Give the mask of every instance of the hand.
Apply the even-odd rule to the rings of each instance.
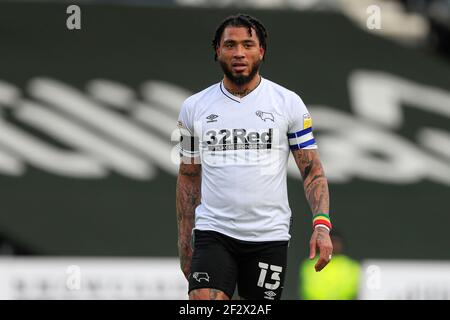
[[[319,259],[315,265],[316,272],[320,271],[330,262],[333,250],[333,247],[331,239],[329,235],[329,230],[319,226],[315,228],[315,229],[311,237],[310,244],[310,252],[309,259],[315,259],[317,247],[319,249],[320,255]]]
[[[191,247],[190,244],[186,244],[186,242],[184,242],[178,244],[179,250],[180,262],[180,266],[183,273],[186,279],[189,280],[190,268],[191,268],[192,256],[193,252]]]
[[[182,262],[181,268],[184,275],[186,279],[187,280],[189,281],[190,270],[191,262],[189,261],[185,261],[187,262]]]

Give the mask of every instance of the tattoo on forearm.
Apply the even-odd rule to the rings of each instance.
[[[305,194],[312,210],[313,214],[320,213],[329,213],[329,194],[328,185],[317,151],[313,150],[299,150],[293,154],[297,164],[301,172],[303,179]]]
[[[201,195],[200,189],[201,183],[200,166],[186,165],[181,165],[177,183],[176,202],[178,229],[178,248],[180,259],[180,263],[183,273],[187,276],[189,272],[192,257],[191,238],[191,234],[195,218],[195,209],[200,203]]]
[[[309,174],[312,168],[312,165],[310,164],[306,166],[304,170],[305,171],[303,175],[306,177],[310,175]]]

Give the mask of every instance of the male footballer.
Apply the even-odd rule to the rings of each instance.
[[[193,300],[224,300],[231,299],[237,286],[239,296],[245,299],[280,299],[286,273],[287,253],[290,236],[291,211],[288,203],[287,182],[287,161],[291,151],[301,173],[306,197],[312,211],[312,234],[310,242],[310,259],[314,258],[317,250],[321,253],[314,270],[321,271],[332,258],[332,245],[329,234],[331,227],[329,215],[329,191],[313,134],[311,117],[304,103],[297,94],[261,76],[259,70],[267,48],[267,32],[262,23],[249,15],[238,14],[226,18],[217,28],[213,42],[215,58],[220,64],[224,74],[223,80],[188,98],[182,105],[178,121],[182,139],[180,144],[181,160],[177,184],[176,199],[178,227],[178,246],[182,271],[189,283],[189,298]]]

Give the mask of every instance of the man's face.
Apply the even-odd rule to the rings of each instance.
[[[254,29],[253,28],[250,36],[247,27],[241,27],[227,26],[224,31],[219,45],[216,49],[217,57],[226,76],[228,78],[234,83],[238,85],[242,85],[246,84],[252,80],[258,72],[260,64],[264,55],[264,50],[260,45],[259,40]]]

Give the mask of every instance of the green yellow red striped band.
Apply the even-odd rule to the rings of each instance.
[[[313,216],[313,229],[318,225],[323,225],[327,227],[330,231],[332,228],[332,226],[330,218],[328,214],[321,213]]]

